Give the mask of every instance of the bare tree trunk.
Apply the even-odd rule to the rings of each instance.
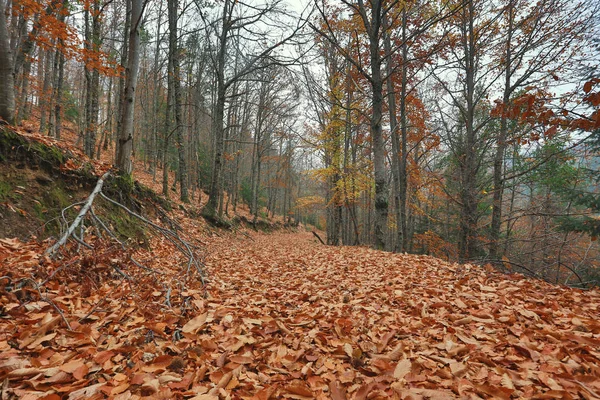
[[[466,81],[465,94],[466,99],[465,122],[465,144],[459,162],[461,169],[461,189],[460,194],[461,206],[459,240],[459,259],[462,263],[477,255],[477,218],[476,155],[475,102],[475,93],[476,51],[474,19],[475,15],[473,0],[470,0],[463,12],[464,33],[462,38],[465,57],[465,77]]]
[[[152,107],[153,111],[152,116],[153,121],[152,132],[152,138],[153,146],[152,148],[154,161],[151,167],[151,171],[153,176],[153,182],[156,182],[156,172],[159,161],[160,150],[159,152],[158,128],[159,124],[158,116],[160,108],[160,74],[159,61],[161,37],[162,6],[164,2],[159,2],[159,7],[156,28],[156,43],[154,51],[153,78],[154,78],[153,87],[153,96]]]
[[[53,59],[52,54],[50,50],[42,50],[40,47],[39,53],[44,55],[43,61],[40,63],[43,64],[43,82],[42,87],[40,93],[39,103],[40,117],[40,123],[39,132],[42,133],[46,131],[47,127],[47,118],[51,110],[48,106],[49,104],[49,97],[51,78],[51,68]]]
[[[172,93],[172,87],[167,84],[167,101],[165,113],[164,134],[163,146],[162,150],[163,162],[163,174],[162,189],[163,195],[168,199],[169,197],[169,143],[171,135],[171,123]],[[169,65],[168,70],[171,69]]]
[[[54,132],[53,134],[56,139],[60,139],[61,135],[62,123],[62,99],[63,93],[64,73],[65,57],[63,51],[57,51],[58,57],[59,58],[58,65],[58,70],[57,81],[55,85],[54,92],[55,103],[54,110]]]
[[[217,95],[212,123],[212,130],[214,141],[214,157],[211,183],[208,201],[203,210],[203,214],[209,217],[215,217],[218,213],[218,206],[222,188],[220,186],[223,162],[224,140],[224,113],[226,96],[225,67],[228,33],[229,35],[230,15],[232,7],[231,0],[225,0],[223,6],[221,31],[219,39],[219,45],[216,62],[216,71]]]
[[[129,31],[129,44],[127,65],[126,72],[126,80],[122,108],[122,122],[117,143],[116,162],[117,167],[122,174],[131,175],[133,170],[133,131],[135,96],[139,63],[140,33],[140,26],[142,22],[143,0],[128,0],[131,5],[131,27]]]
[[[378,43],[372,37],[371,50],[371,64],[372,78],[371,85],[373,98],[371,119],[370,124],[372,140],[374,169],[375,191],[374,244],[375,248],[384,250],[386,247],[385,239],[387,227],[388,207],[385,164],[385,145],[382,132],[383,100],[383,82],[381,74],[381,60]],[[378,29],[375,35],[380,34]]]
[[[372,151],[374,170],[375,192],[374,217],[374,247],[382,250],[386,248],[386,238],[388,211],[388,198],[386,181],[385,158],[385,144],[382,131],[383,103],[384,103],[383,94],[382,61],[380,43],[382,24],[385,12],[382,0],[372,0],[371,5],[371,20],[367,15],[367,9],[363,3],[359,1],[359,11],[369,38],[369,50],[371,74],[369,78],[372,92],[372,107],[370,121],[370,129],[372,144]]]
[[[494,157],[493,172],[493,192],[492,215],[490,231],[490,258],[493,260],[501,259],[503,255],[499,243],[501,229],[502,211],[502,203],[504,188],[503,172],[504,166],[504,155],[507,147],[508,127],[508,120],[506,112],[503,112],[501,117],[500,130],[497,140],[496,152]],[[509,106],[510,99],[511,83],[512,62],[511,41],[513,32],[513,23],[514,5],[512,0],[509,0],[508,7],[508,35],[506,39],[505,60],[505,77],[503,99],[503,107],[507,110]]]
[[[96,67],[85,65],[86,91],[85,122],[84,145],[84,151],[89,158],[94,158],[95,152],[96,137],[98,128],[99,98],[99,73]],[[90,11],[85,10],[85,22],[86,46],[88,51],[95,52],[99,52],[100,42],[100,5],[98,0],[95,0],[93,6],[92,13],[90,22]]]
[[[124,104],[125,84],[125,74],[121,73],[118,80],[118,94],[116,100],[116,114],[115,151],[114,164],[117,165],[117,156],[119,149],[119,136],[122,129]],[[125,0],[125,22],[123,32],[124,32],[120,55],[121,56],[120,65],[125,71],[129,60],[128,59],[130,32],[132,16],[132,11],[131,9],[132,5],[130,0]],[[114,2],[114,11],[115,13],[119,12],[117,8],[117,2]]]
[[[175,135],[179,158],[178,173],[178,178],[180,185],[180,199],[184,202],[189,202],[188,185],[187,165],[183,140],[183,124],[181,112],[181,79],[177,33],[177,11],[178,0],[167,1],[168,5],[169,29],[169,55],[172,72],[169,76],[171,78],[169,82],[173,88],[173,108],[175,120]]]
[[[400,146],[399,175],[399,197],[401,242],[400,251],[405,252],[409,245],[408,218],[407,208],[408,192],[408,170],[407,166],[408,154],[408,148],[407,144],[408,138],[407,108],[406,101],[408,94],[408,66],[407,62],[408,58],[407,15],[406,7],[402,13],[402,69],[400,99],[401,99],[400,110],[400,129],[401,133]]]
[[[405,224],[401,210],[401,174],[400,159],[401,155],[400,144],[400,140],[398,134],[398,123],[396,105],[396,96],[395,89],[393,84],[392,75],[393,70],[390,56],[386,63],[386,68],[387,78],[386,83],[390,124],[390,133],[392,145],[391,163],[392,167],[392,174],[394,186],[395,211],[396,217],[396,237],[394,251],[402,252],[404,248],[402,244],[403,240],[403,232],[402,225]],[[384,48],[386,54],[391,54],[392,50],[389,31],[384,38]],[[404,97],[400,103],[404,104]],[[401,63],[405,64],[404,58]]]
[[[260,190],[262,160],[263,150],[262,146],[263,138],[263,128],[265,117],[266,107],[265,107],[267,92],[268,91],[266,82],[262,82],[260,87],[259,98],[257,109],[256,124],[254,136],[253,153],[253,157],[252,162],[253,164],[251,181],[252,189],[251,212],[254,217],[253,221],[255,224],[258,216]]]
[[[6,19],[4,14],[5,4],[5,0],[0,0],[0,118],[11,124],[14,122],[15,103],[14,82],[14,76],[12,55],[12,51],[10,45],[8,31],[6,23]]]

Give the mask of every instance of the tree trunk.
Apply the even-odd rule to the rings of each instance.
[[[360,0],[358,9],[369,37],[369,50],[371,74],[368,78],[371,84],[372,106],[370,121],[370,130],[372,145],[372,158],[374,169],[375,193],[374,218],[374,248],[382,250],[386,248],[386,239],[388,208],[388,196],[386,184],[385,155],[385,143],[382,131],[383,103],[384,105],[383,92],[382,63],[380,44],[380,39],[382,28],[382,23],[385,17],[385,10],[381,0],[372,0],[371,5],[371,17],[369,21],[367,7]]]
[[[55,85],[54,92],[55,103],[54,110],[54,134],[53,134],[56,139],[60,139],[61,135],[62,123],[62,101],[63,93],[64,73],[65,57],[63,51],[57,51],[59,59],[58,64],[58,70],[57,81]]]
[[[509,0],[508,9],[508,35],[506,40],[505,61],[505,78],[503,98],[503,105],[504,109],[501,116],[500,132],[497,141],[496,153],[494,157],[493,174],[493,193],[492,216],[490,231],[490,258],[497,261],[503,257],[499,243],[501,229],[502,211],[502,203],[504,188],[503,170],[504,168],[504,157],[507,145],[508,129],[508,123],[507,112],[509,107],[511,86],[512,57],[511,44],[513,29],[513,15],[514,5],[512,0]]]
[[[401,178],[402,170],[401,172],[400,159],[402,156],[400,148],[400,140],[398,134],[398,123],[396,107],[396,95],[392,77],[392,63],[391,52],[392,52],[390,35],[389,33],[384,36],[384,50],[388,57],[386,64],[386,68],[387,78],[386,83],[390,124],[390,133],[392,145],[392,153],[391,158],[392,174],[394,186],[395,209],[396,219],[396,237],[394,251],[400,252],[404,251],[403,240],[404,235],[402,227],[405,223],[404,218],[401,212],[402,191]],[[404,105],[404,97],[401,97],[401,104]],[[403,57],[402,63],[404,66],[405,62]],[[404,83],[404,77],[402,79]],[[404,193],[404,199],[406,198]]]
[[[97,69],[92,66],[85,65],[86,91],[85,121],[84,148],[85,154],[94,159],[95,151],[96,138],[98,127],[99,99],[99,73]],[[90,12],[86,9],[85,16],[86,47],[88,51],[95,53],[99,52],[100,48],[100,6],[99,1],[94,1],[92,13],[90,22]]]
[[[213,218],[217,216],[218,211],[217,209],[222,189],[220,186],[223,161],[224,139],[224,113],[226,97],[225,66],[228,34],[230,26],[229,13],[231,6],[231,0],[225,0],[223,5],[221,31],[219,39],[219,47],[217,57],[216,75],[217,85],[217,95],[212,122],[212,130],[214,141],[214,150],[213,167],[209,198],[203,210],[203,215]]]
[[[371,33],[370,53],[371,61],[371,84],[373,100],[372,105],[372,113],[370,121],[370,128],[372,140],[373,154],[375,189],[374,244],[374,248],[382,250],[386,248],[386,234],[388,211],[388,207],[385,164],[385,145],[382,132],[383,100],[383,82],[381,74],[381,60],[378,40],[379,34],[379,28]]]
[[[399,170],[399,192],[400,230],[401,242],[400,251],[405,252],[409,246],[408,220],[407,206],[408,190],[408,170],[407,166],[408,154],[408,148],[407,144],[408,136],[407,108],[406,101],[408,94],[408,68],[407,61],[408,59],[407,14],[405,7],[402,13],[402,69],[400,100],[400,128],[401,132]]]
[[[460,162],[462,176],[460,225],[459,242],[459,261],[466,262],[477,254],[477,218],[476,153],[475,106],[475,69],[476,57],[474,21],[474,4],[470,0],[464,11],[465,36],[463,42],[465,57],[466,99],[465,132],[466,137]]]
[[[122,105],[122,121],[117,144],[116,165],[122,175],[131,175],[133,170],[133,131],[135,96],[139,63],[140,31],[140,26],[142,22],[143,3],[142,0],[128,0],[131,4],[131,26],[129,32],[129,44],[125,86]]]
[[[52,75],[51,70],[52,62],[53,58],[50,50],[43,50],[39,48],[40,56],[43,54],[44,59],[39,63],[43,65],[43,82],[39,100],[40,120],[39,132],[42,133],[46,132],[47,126],[48,116],[51,110],[48,106],[50,98],[49,93],[50,93],[51,75]]]
[[[179,56],[177,33],[177,26],[178,0],[167,1],[168,5],[169,33],[169,56],[172,69],[169,82],[173,88],[173,109],[175,120],[175,137],[179,155],[178,178],[180,185],[180,199],[184,202],[189,202],[188,187],[187,162],[185,154],[185,149],[183,141],[183,124],[181,112],[181,78]]]
[[[0,86],[0,118],[10,124],[14,123],[15,102],[14,83],[14,76],[12,55],[5,15],[4,16],[5,0],[0,0]]]

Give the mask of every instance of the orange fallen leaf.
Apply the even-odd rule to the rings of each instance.
[[[208,313],[204,313],[195,317],[186,323],[182,328],[182,332],[187,333],[197,333],[207,320]]]
[[[393,374],[394,378],[399,380],[403,378],[407,374],[411,371],[412,365],[411,361],[407,359],[406,359],[399,361],[395,368]]]
[[[340,387],[340,386],[337,381],[335,382],[333,382],[333,381],[329,383],[329,387],[331,395],[332,400],[346,400],[346,393],[344,389]]]

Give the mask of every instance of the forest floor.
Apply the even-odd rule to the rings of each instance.
[[[175,230],[203,256],[205,285],[196,270],[189,270],[186,258],[162,235],[150,236],[146,247],[131,248],[126,252],[110,241],[89,241],[97,246],[88,251],[71,241],[54,259],[44,254],[52,240],[23,242],[16,239],[0,238],[0,399],[135,399],[139,398],[246,399],[504,399],[518,398],[561,399],[600,399],[600,291],[571,289],[516,275],[504,275],[483,267],[453,264],[428,256],[391,254],[362,247],[322,246],[308,231],[281,230],[267,235],[241,227],[233,232],[211,228],[188,211],[177,207],[169,214]],[[137,267],[130,262],[132,256],[152,270]]]
[[[69,281],[51,279],[24,303],[3,292],[3,315],[0,321],[0,373],[5,398],[129,398],[260,399],[373,399],[526,398],[587,399],[600,398],[600,294],[597,290],[584,292],[517,276],[505,276],[473,266],[452,264],[426,256],[396,255],[364,248],[322,246],[308,233],[241,234],[221,233],[205,238],[207,289],[178,273],[172,254],[155,247],[155,264],[165,275],[138,273],[133,281],[118,279],[97,265],[89,271],[71,271]],[[32,276],[43,260],[36,245],[0,239],[0,260],[13,262]],[[50,302],[62,309],[62,318]]]

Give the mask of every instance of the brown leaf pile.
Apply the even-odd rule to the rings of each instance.
[[[204,238],[209,281],[206,295],[197,280],[185,277],[175,256],[165,243],[155,243],[154,254],[145,254],[164,275],[135,270],[113,252],[86,263],[65,259],[62,267],[40,256],[41,246],[0,240],[0,275],[13,274],[1,281],[0,358],[0,380],[6,397],[59,399],[97,398],[290,399],[481,399],[494,398],[587,399],[600,398],[600,294],[597,290],[582,292],[516,276],[498,275],[470,265],[461,266],[425,256],[395,255],[358,247],[330,247],[317,244],[310,233],[251,234],[253,238],[225,235]],[[48,280],[39,290],[25,285],[17,290],[18,277],[30,276],[37,282]],[[109,268],[112,261],[134,277],[134,281],[125,280]],[[38,271],[42,269],[62,269],[49,278]],[[189,220],[181,222],[185,228],[196,222]],[[63,266],[71,261],[77,272]],[[71,330],[56,309],[60,309]]]

